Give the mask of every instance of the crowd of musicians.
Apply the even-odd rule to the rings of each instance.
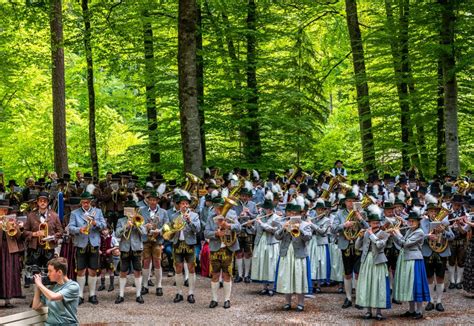
[[[202,179],[188,173],[182,183],[164,179],[160,173],[150,172],[140,187],[139,178],[130,171],[115,174],[108,172],[104,180],[95,180],[90,174],[77,172],[75,180],[66,174],[59,179],[53,172],[48,180],[28,178],[21,188],[14,179],[0,187],[0,298],[5,300],[5,307],[12,307],[11,298],[22,297],[22,285],[28,288],[33,273],[46,270],[48,261],[56,256],[66,257],[69,267],[68,276],[79,284],[79,305],[83,305],[86,293],[88,303],[99,304],[100,291],[117,291],[115,305],[124,302],[128,274],[133,276],[136,302],[141,304],[154,286],[156,296],[163,296],[162,280],[165,266],[174,276],[175,302],[195,303],[196,274],[211,278],[210,308],[231,306],[232,283],[261,282],[260,295],[273,296],[276,292],[285,296],[284,310],[304,311],[305,297],[315,298],[330,285],[337,285],[337,291],[346,295],[341,308],[365,309],[363,318],[386,319],[381,310],[391,308],[392,304],[410,303],[403,317],[421,319],[424,312],[444,311],[445,272],[449,278],[448,290],[474,294],[474,242],[472,238],[474,189],[469,170],[465,177],[437,176],[428,181],[418,175],[415,169],[396,175],[370,175],[367,180],[349,180],[341,161],[337,161],[333,169],[318,174],[295,167],[279,175],[272,171],[261,177],[258,171],[237,168],[221,175],[218,168],[207,169]]]

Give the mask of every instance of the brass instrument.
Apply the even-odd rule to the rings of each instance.
[[[156,242],[158,235],[158,233],[154,232],[150,232],[157,230],[157,228],[159,220],[159,216],[160,215],[156,214],[158,216],[153,215],[152,220],[152,226],[148,232],[148,239],[153,242]]]
[[[48,234],[49,230],[47,220],[44,222],[40,223],[39,227],[39,231],[43,231],[44,235],[39,237],[38,240],[38,242],[42,247],[43,245],[45,250],[50,250],[51,248],[49,243],[50,242],[44,239],[50,235]]]
[[[471,188],[471,184],[463,179],[458,179],[454,184],[454,185],[457,189],[457,193],[462,194],[463,194],[468,190]]]
[[[442,233],[449,227],[449,224],[445,225],[441,225],[430,233],[436,235],[436,239],[435,240],[429,239],[428,242],[429,247],[435,252],[438,253],[445,251],[448,245],[448,241],[447,239],[443,237]],[[444,218],[450,214],[450,210],[447,209],[443,207],[441,207],[441,209],[435,217],[433,221],[436,222],[440,222],[444,220]]]
[[[296,164],[294,164],[293,172],[292,173],[286,181],[286,182],[282,187],[282,191],[286,191],[289,188],[290,182],[296,175],[298,171],[301,171],[301,168]]]
[[[355,215],[356,212],[352,209],[347,216],[345,221],[351,221],[355,223],[350,227],[344,229],[343,233],[345,237],[348,241],[354,241],[357,237],[361,228],[360,229],[360,224],[358,220]],[[361,207],[364,209],[371,205],[371,204],[375,204],[373,200],[369,195],[365,194],[362,200]]]
[[[171,226],[167,224],[163,226],[163,238],[168,241],[174,238],[175,234],[180,231],[183,230],[186,225],[185,216],[189,214],[189,210],[185,211],[187,212],[180,212],[180,214],[172,221]]]
[[[91,226],[95,216],[95,211],[93,215],[88,214],[87,212],[84,214],[87,220],[87,225],[84,231],[83,230],[83,234],[88,235],[89,235]]]
[[[190,207],[192,208],[196,208],[198,206],[199,202],[199,196],[203,196],[208,192],[206,191],[204,183],[201,178],[191,173],[187,172],[186,174],[186,178],[187,180],[184,189],[190,193],[192,198],[191,199]],[[199,187],[202,183],[203,187],[199,189]]]
[[[239,195],[238,194],[245,184],[245,179],[244,177],[240,177],[239,179],[239,183],[236,187],[232,188],[230,192],[229,193],[229,198],[232,198],[233,200],[237,200],[239,199]]]
[[[292,222],[292,220],[291,218],[285,228],[286,232],[290,233],[292,237],[297,238],[301,235],[300,226],[300,222],[298,221]]]
[[[321,198],[324,200],[328,200],[330,196],[330,195],[339,184],[340,184],[347,180],[346,179],[345,177],[339,174],[337,176],[333,176],[330,181],[328,189],[323,191]],[[346,191],[351,189],[353,188],[348,185],[347,185],[349,189],[346,190]],[[344,188],[346,187],[345,185]]]
[[[133,222],[132,223],[132,227],[131,225],[128,230],[128,234],[124,238],[128,240],[130,238],[133,227],[139,228],[144,224],[144,220],[145,221],[143,216],[139,214],[138,209],[136,210],[134,210],[133,213],[127,212],[123,212],[127,215],[128,219],[127,226],[129,221]]]
[[[237,233],[233,231],[229,228],[230,229],[221,229],[219,226],[219,230],[223,231],[224,235],[220,238],[222,243],[227,247],[231,247],[237,240]],[[220,215],[224,217],[224,219],[230,223],[231,224],[235,223],[235,221],[231,219],[226,218],[226,216],[228,212],[232,206],[236,206],[237,204],[235,201],[228,197],[224,197],[224,204],[222,208],[221,213]]]

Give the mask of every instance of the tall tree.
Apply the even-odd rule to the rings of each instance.
[[[62,16],[62,5],[61,0],[50,0],[50,24],[51,46],[52,70],[52,91],[53,113],[53,130],[54,164],[55,170],[60,176],[68,172],[68,160],[66,140],[66,119],[65,96],[65,82],[64,59],[63,37]]]
[[[257,163],[261,157],[262,153],[259,125],[258,100],[257,80],[256,76],[257,64],[256,45],[257,41],[256,36],[257,32],[256,27],[257,16],[256,9],[256,4],[254,0],[248,0],[247,25],[247,86],[248,90],[247,103],[247,116],[248,126],[246,130],[245,144],[244,149],[246,161],[250,163]]]
[[[89,0],[82,0],[81,4],[84,24],[84,41],[87,66],[87,83],[88,93],[89,115],[89,145],[93,176],[97,179],[99,178],[99,168],[97,151],[95,122],[96,118],[95,92],[94,83],[94,75],[92,51],[91,40],[91,13],[88,7]]]
[[[458,176],[460,172],[458,128],[457,90],[456,70],[454,44],[454,27],[456,18],[455,11],[455,0],[439,0],[441,7],[441,53],[443,73],[444,95],[445,125],[446,159],[446,172],[451,175]]]
[[[184,165],[184,170],[199,176],[203,176],[203,162],[198,107],[197,84],[196,53],[197,8],[196,0],[179,0],[178,27],[178,67],[179,89],[179,98],[181,129],[182,146]]]
[[[436,159],[436,173],[439,175],[444,175],[446,172],[446,148],[445,137],[444,98],[443,71],[442,65],[441,58],[438,59],[437,80],[437,119],[437,136]]]
[[[375,152],[372,128],[371,112],[370,108],[369,93],[366,70],[364,52],[359,24],[356,0],[345,0],[346,13],[346,17],[352,51],[353,65],[356,85],[360,132],[361,136],[363,162],[365,173],[371,173],[376,170],[375,163]]]
[[[148,9],[144,9],[142,14],[143,16],[143,29],[144,35],[143,39],[145,63],[145,72],[144,70],[146,93],[146,105],[148,129],[148,138],[150,154],[150,164],[153,169],[160,163],[159,138],[157,127],[156,89],[154,53],[154,49],[153,30]]]
[[[197,22],[196,45],[197,49],[196,53],[197,73],[197,83],[198,105],[199,119],[201,138],[201,145],[203,161],[204,165],[206,162],[206,152],[205,129],[205,121],[204,98],[204,68],[203,49],[202,16],[202,12],[201,8],[202,4],[200,0],[198,0],[197,7]]]

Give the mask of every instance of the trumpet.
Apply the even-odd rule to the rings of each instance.
[[[45,222],[41,223],[40,222],[39,229],[41,231],[43,231],[44,235],[39,237],[38,240],[39,244],[43,246],[45,250],[50,250],[51,248],[49,242],[50,241],[45,240],[49,235],[48,236],[49,229],[48,225],[47,220]]]
[[[87,220],[87,224],[86,228],[82,234],[89,235],[91,226],[92,226],[92,222],[94,221],[95,213],[95,212],[91,215],[87,212],[84,214]]]
[[[300,222],[291,222],[291,218],[290,221],[286,222],[288,224],[285,224],[285,231],[289,233],[290,233],[293,238],[297,238],[301,235],[300,226]]]

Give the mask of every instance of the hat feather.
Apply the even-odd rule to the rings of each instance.
[[[207,167],[205,170],[206,174],[210,175],[211,173],[210,169]]]
[[[274,200],[274,196],[272,190],[271,192],[270,190],[266,192],[265,197],[266,200],[272,201]]]
[[[296,199],[297,205],[298,205],[303,209],[305,205],[304,198],[301,196],[297,196]]]
[[[146,187],[150,188],[154,188],[154,186],[152,182],[150,181],[149,180],[146,184]]]
[[[315,191],[310,188],[309,188],[307,193],[310,198],[313,199],[317,196],[316,195]]]
[[[425,196],[425,200],[427,204],[437,204],[438,202],[437,198],[430,194],[426,194]]]
[[[329,197],[329,201],[331,202],[332,205],[336,200],[336,195],[335,193],[331,193]]]
[[[164,182],[160,184],[157,189],[157,192],[160,196],[163,195],[166,189],[166,182],[165,184]]]
[[[223,190],[222,188],[221,196],[224,197],[228,197],[229,193],[229,192],[228,188],[224,188]]]
[[[370,213],[379,217],[381,217],[382,212],[381,208],[377,205],[375,204],[371,204],[373,205],[369,205],[368,208],[367,208]]]
[[[254,168],[254,170],[252,170],[252,174],[254,178],[254,179],[258,181],[260,178],[258,171],[257,172]]]
[[[214,189],[211,193],[211,198],[213,199],[219,196],[219,194],[218,190]]]
[[[253,190],[253,186],[251,182],[246,180],[244,183],[244,188],[248,189],[249,191]]]
[[[421,214],[421,207],[415,206],[412,208],[412,212],[415,212],[419,217]]]
[[[394,193],[390,193],[388,197],[388,200],[387,201],[393,204],[395,203],[395,195]]]
[[[374,185],[373,188],[373,193],[377,195],[379,194],[379,186],[378,185]]]
[[[358,185],[356,184],[354,184],[352,188],[352,191],[355,195],[357,198],[359,195],[359,191],[360,189]]]
[[[88,184],[85,191],[92,195],[95,190],[95,188],[96,188],[94,184]]]
[[[400,191],[398,195],[397,196],[397,197],[399,200],[404,202],[406,197],[404,192],[402,191]]]
[[[340,200],[346,198],[346,197],[343,193],[339,193],[338,195],[338,199]]]

